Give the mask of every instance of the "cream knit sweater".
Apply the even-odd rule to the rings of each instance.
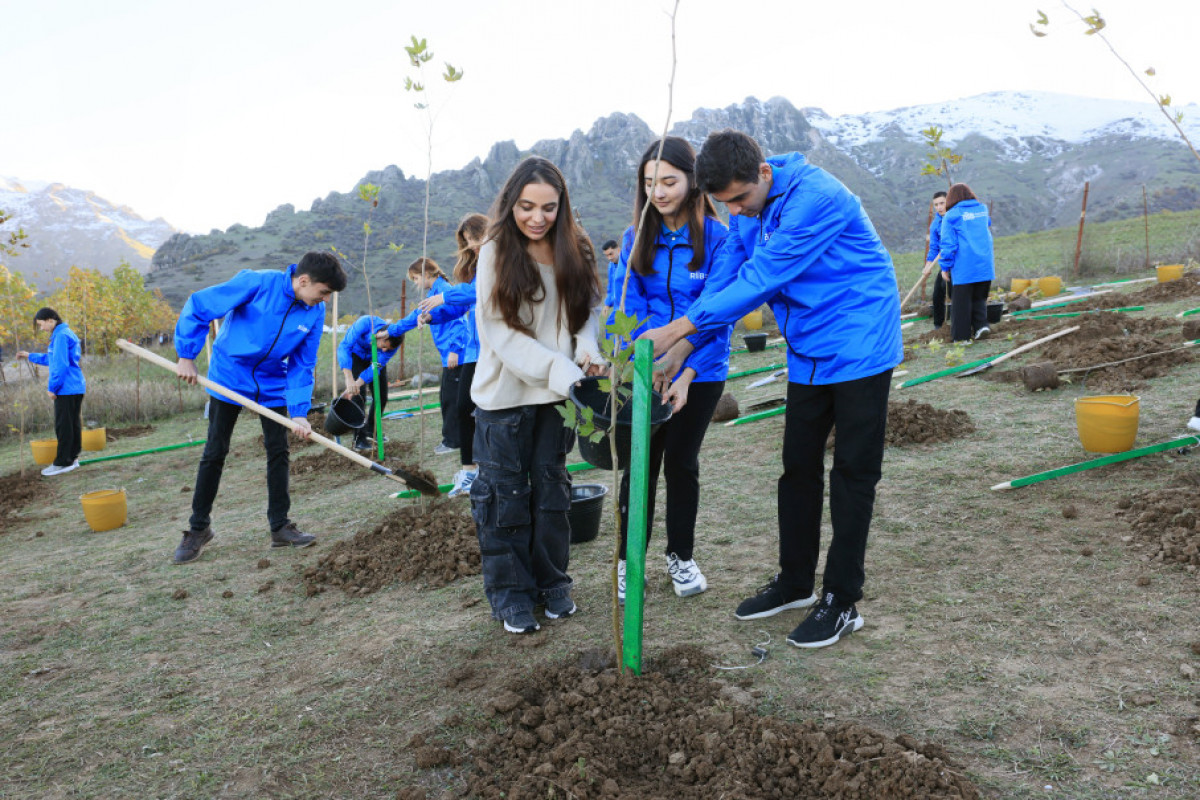
[[[471,394],[476,405],[488,411],[558,402],[566,398],[570,386],[584,376],[581,364],[602,363],[597,342],[598,318],[594,310],[578,334],[572,336],[566,326],[566,318],[558,315],[559,303],[553,265],[538,264],[545,295],[541,303],[525,305],[522,309],[522,319],[530,320],[533,337],[509,328],[490,299],[496,279],[494,243],[489,242],[480,249],[476,279],[477,302],[475,315],[480,347]]]

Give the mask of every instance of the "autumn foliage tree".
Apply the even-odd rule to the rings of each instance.
[[[157,291],[151,292],[145,288],[142,275],[129,264],[122,262],[108,278],[95,269],[70,268],[67,279],[55,279],[61,287],[45,301],[45,305],[55,308],[83,340],[85,351],[105,354],[115,351],[117,337],[135,340],[173,330],[175,313]]]

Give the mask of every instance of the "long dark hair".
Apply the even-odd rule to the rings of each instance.
[[[978,199],[968,185],[964,183],[956,183],[951,186],[946,196],[946,210],[948,211],[960,202],[967,200],[976,200]]]
[[[688,192],[682,202],[679,213],[689,226],[690,242],[693,253],[688,269],[694,271],[702,267],[705,259],[704,236],[704,220],[706,216],[716,218],[716,211],[708,195],[700,191],[695,174],[696,155],[692,147],[684,138],[669,136],[663,141],[661,159],[685,174],[688,182]],[[645,218],[645,226],[636,253],[631,254],[630,260],[634,270],[641,275],[652,274],[658,233],[663,222],[661,214],[651,203]],[[635,199],[633,224],[636,230],[648,201],[645,174],[645,166],[658,157],[659,143],[657,139],[644,152],[637,168],[637,191]]]
[[[553,248],[556,287],[560,302],[558,314],[560,320],[565,316],[568,330],[574,335],[582,329],[599,297],[599,286],[595,266],[595,255],[591,242],[575,222],[564,177],[558,168],[546,158],[530,156],[517,165],[495,200],[490,215],[492,222],[488,237],[494,243],[496,280],[490,300],[510,328],[532,336],[530,325],[520,317],[522,304],[539,302],[546,296],[540,273],[527,248],[528,241],[515,222],[513,210],[525,186],[532,184],[545,184],[558,193],[559,201],[555,222],[546,233]]]
[[[489,221],[485,215],[477,213],[470,213],[461,219],[456,230],[457,254],[457,260],[452,271],[455,281],[459,283],[467,283],[475,279],[478,254],[478,248],[471,245],[468,237],[472,238],[477,241],[482,241],[487,233]]]
[[[58,326],[65,323],[57,311],[49,307],[42,307],[35,312],[34,318],[34,329],[37,330],[37,321],[54,320]]]

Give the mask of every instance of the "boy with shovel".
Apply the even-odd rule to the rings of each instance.
[[[304,440],[312,430],[306,418],[311,404],[315,366],[325,319],[325,299],[346,286],[347,277],[338,259],[330,253],[311,252],[285,270],[241,271],[230,280],[192,294],[183,307],[175,331],[178,376],[192,385],[198,381],[194,359],[203,349],[211,320],[225,318],[213,347],[207,378],[213,382],[242,394],[297,423],[296,436]],[[174,554],[174,564],[193,562],[214,536],[210,526],[212,505],[217,494],[233,430],[242,406],[229,402],[210,390],[211,399],[207,439],[196,477],[189,527]],[[267,464],[268,519],[272,547],[305,547],[314,543],[316,537],[300,531],[287,515],[290,508],[287,428],[276,422],[261,417]]]

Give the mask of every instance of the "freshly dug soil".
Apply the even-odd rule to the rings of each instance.
[[[371,470],[339,454],[319,446],[313,447],[312,443],[303,444],[294,437],[288,436],[293,448],[298,446],[304,449],[305,454],[293,459],[290,466],[290,474],[297,478],[342,476],[343,477],[377,477]],[[385,443],[385,467],[388,461],[406,458],[412,453],[414,446],[412,442],[406,441],[392,440]],[[373,450],[361,453],[373,462],[378,451]]]
[[[18,472],[0,477],[0,520],[16,515],[30,503],[36,500],[47,506],[52,504],[56,493],[50,483],[38,478],[41,467],[29,466],[24,477]],[[7,530],[7,525],[0,525],[0,532]]]
[[[719,399],[711,419],[712,422],[722,422],[734,419],[739,416],[739,405],[737,399],[730,392],[725,392]]]
[[[1148,561],[1179,564],[1194,572],[1200,564],[1200,486],[1195,481],[1183,480],[1184,485],[1142,492],[1128,498],[1129,507],[1115,512],[1128,520],[1133,534],[1131,545]]]
[[[921,743],[906,735],[893,738],[852,723],[792,723],[755,714],[751,706],[756,702],[748,692],[712,679],[711,658],[698,648],[682,645],[648,661],[641,676],[619,675],[614,668],[581,667],[580,658],[540,667],[495,692],[490,708],[504,728],[468,750],[455,751],[434,746],[420,734],[410,741],[420,768],[456,763],[472,766],[466,793],[473,797],[513,800],[551,797],[652,799],[703,798],[834,798],[881,800],[908,798],[980,798],[979,790],[951,767],[947,754],[939,745]],[[410,789],[405,797],[420,797]]]
[[[311,597],[330,588],[339,588],[348,594],[358,596],[369,594],[397,580],[408,581],[421,580],[431,586],[442,586],[458,578],[480,574],[480,557],[474,522],[466,505],[452,501],[437,501],[424,506],[405,505],[390,513],[374,527],[359,531],[353,538],[336,543],[313,567],[301,568],[306,594]]]
[[[149,424],[142,425],[133,425],[120,428],[115,428],[107,427],[105,433],[105,438],[107,442],[114,442],[124,438],[134,438],[143,436],[149,434],[155,430],[154,426]]]
[[[885,446],[902,446],[914,444],[945,442],[974,432],[975,426],[966,412],[959,410],[940,410],[928,404],[910,400],[889,402],[886,437]]]

